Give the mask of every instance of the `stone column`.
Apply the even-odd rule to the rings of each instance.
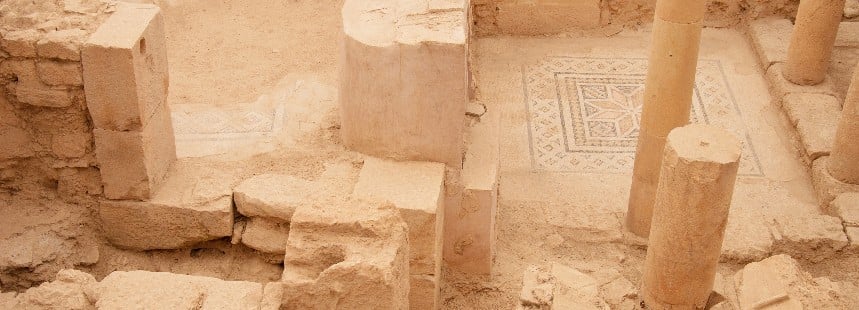
[[[794,28],[788,49],[787,62],[783,74],[784,78],[795,84],[804,85],[816,85],[823,81],[826,73],[843,11],[845,0],[802,0],[799,5]]]
[[[671,131],[667,140],[653,214],[653,225],[651,229],[643,277],[642,292],[644,300],[650,309],[701,309],[706,305],[713,286],[739,163],[741,144],[738,138],[722,129],[708,125],[693,124]]]
[[[651,52],[645,88],[645,95],[640,133],[634,166],[633,179],[626,221],[627,229],[639,236],[645,237],[649,234],[652,210],[666,136],[674,128],[687,124],[689,120],[704,8],[704,1],[659,0],[656,5]]]
[[[846,183],[859,185],[859,143],[856,142],[859,137],[859,65],[856,66],[850,86],[843,105],[842,115],[837,128],[835,139],[828,163],[828,170],[831,176],[840,181]]]

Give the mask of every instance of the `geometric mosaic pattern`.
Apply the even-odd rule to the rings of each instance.
[[[209,141],[243,139],[264,137],[278,131],[282,125],[283,107],[279,106],[248,104],[224,105],[188,104],[171,105],[171,113],[176,140]]]
[[[647,65],[647,59],[634,59],[614,58],[610,59],[584,58],[553,56],[534,66],[523,68],[524,89],[528,113],[530,143],[533,169],[538,170],[564,172],[624,173],[631,171],[638,137]],[[720,63],[714,60],[701,60],[698,65],[690,121],[717,125],[732,131],[743,140],[742,156],[738,174],[749,176],[762,176],[762,170],[748,135],[741,115],[723,75]]]

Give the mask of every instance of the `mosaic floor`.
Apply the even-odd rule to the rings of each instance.
[[[647,60],[616,58],[606,59],[551,56],[536,65],[523,67],[524,95],[528,111],[528,126],[533,170],[567,172],[625,173],[631,171],[639,130],[639,125],[644,95],[644,84],[647,71]],[[725,79],[719,60],[700,60],[698,67],[692,105],[691,122],[706,123],[728,128],[743,140],[743,153],[738,173],[749,176],[763,176],[760,164],[743,122],[742,116]]]

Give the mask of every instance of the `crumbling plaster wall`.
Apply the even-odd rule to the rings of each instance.
[[[611,25],[617,28],[625,26],[633,26],[651,22],[656,0],[471,0],[474,33],[479,36],[500,34],[521,35],[535,35],[552,34],[582,29],[591,29]],[[798,0],[708,0],[704,25],[708,27],[726,27],[736,25],[746,20],[773,15],[791,17],[795,15]]]
[[[38,187],[58,190],[60,197],[68,198],[101,194],[100,178],[94,154],[92,125],[84,95],[80,51],[81,46],[113,8],[113,2],[105,0],[5,0],[0,3],[0,145],[0,193],[13,194]]]

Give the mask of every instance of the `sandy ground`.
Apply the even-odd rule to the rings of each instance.
[[[170,68],[170,104],[233,104],[253,101],[264,90],[275,85],[286,73],[306,73],[316,75],[323,81],[333,81],[337,74],[337,57],[341,24],[339,10],[343,0],[327,1],[293,0],[287,1],[233,0],[154,0],[164,11],[167,35],[168,57]]]

